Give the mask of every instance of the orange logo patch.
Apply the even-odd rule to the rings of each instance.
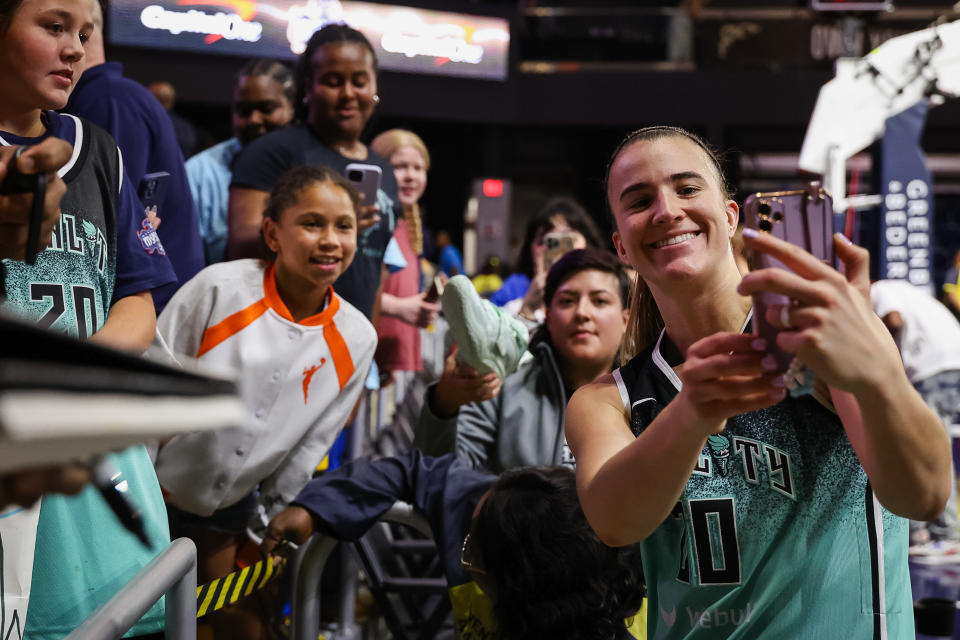
[[[308,391],[310,382],[313,376],[326,362],[325,358],[321,358],[319,365],[305,368],[303,372],[303,380],[302,384],[304,399],[304,403],[307,404],[308,398]]]

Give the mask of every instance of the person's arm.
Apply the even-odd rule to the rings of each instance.
[[[439,381],[432,387],[426,403],[432,413],[442,419],[455,418],[461,406],[473,402],[480,402],[493,398],[499,393],[502,383],[494,372],[481,375],[470,366],[456,361],[458,346],[454,343],[444,363],[444,370]]]
[[[426,292],[411,296],[400,297],[385,293],[381,293],[381,312],[384,316],[395,317],[408,324],[424,328],[433,323],[439,314],[440,308],[439,304],[425,301]]]
[[[49,244],[53,229],[60,217],[60,203],[66,192],[66,185],[55,172],[68,161],[72,153],[72,145],[58,138],[51,137],[24,151],[17,160],[17,168],[26,175],[46,173],[47,183],[40,234],[40,251]],[[25,256],[28,231],[33,198],[32,194],[9,194],[0,196],[0,258],[23,260]],[[0,146],[0,181],[5,177],[18,146]]]
[[[156,331],[156,315],[151,290],[176,281],[176,275],[159,240],[154,243],[143,243],[140,233],[149,238],[147,223],[144,217],[143,207],[127,175],[124,170],[119,196],[117,215],[117,245],[116,268],[111,306],[103,325],[91,338],[113,347],[142,353],[151,343]]]
[[[111,307],[107,318],[102,328],[90,337],[91,341],[117,349],[138,353],[143,353],[151,345],[156,329],[156,318],[151,292],[146,290],[120,298]]]
[[[420,449],[427,455],[436,456],[453,453],[470,468],[479,469],[487,469],[490,452],[495,446],[500,428],[502,399],[499,394],[486,399],[467,402],[461,406],[457,405],[453,412],[441,415],[433,410],[438,392],[438,385],[432,385],[428,388],[427,397],[415,429],[414,448]]]
[[[682,493],[709,435],[723,431],[728,417],[773,405],[784,397],[784,390],[774,385],[774,376],[764,375],[762,342],[750,335],[718,333],[694,343],[688,350],[681,375],[682,390],[636,438],[629,428],[629,419],[613,377],[608,375],[577,390],[568,404],[565,422],[566,438],[577,461],[577,483],[581,504],[592,527],[602,541],[611,546],[622,546],[644,540],[669,515]]]
[[[781,326],[779,305],[769,309],[768,320],[781,328],[777,344],[794,354],[829,385],[835,407],[858,458],[880,503],[893,513],[916,520],[929,520],[941,514],[950,489],[950,443],[942,425],[907,379],[896,344],[870,305],[869,282],[869,253],[837,235],[834,242],[837,255],[845,265],[845,277],[801,249],[765,234],[750,238],[744,233],[748,248],[770,254],[793,270],[765,269],[744,276],[740,292],[773,291],[798,301],[787,313],[791,328]]]
[[[0,475],[0,509],[14,504],[26,508],[31,507],[45,493],[59,493],[71,495],[78,493],[85,487],[90,478],[89,468],[85,465],[72,463],[58,466],[25,469]]]
[[[260,256],[260,229],[269,192],[250,188],[234,186],[230,188],[228,211],[228,225],[226,255],[227,260],[242,258],[256,257]]]
[[[306,541],[318,523],[326,531],[341,540],[352,541],[362,536],[397,500],[409,503],[428,516],[441,511],[449,472],[462,473],[463,469],[452,455],[436,458],[424,456],[419,450],[413,450],[402,455],[374,460],[360,458],[310,481],[296,497],[291,505],[271,520],[261,550],[266,555],[272,552],[280,540],[286,539],[298,543]]]

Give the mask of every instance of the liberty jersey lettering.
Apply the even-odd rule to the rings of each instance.
[[[81,120],[77,120],[75,147],[79,146],[76,162],[62,175],[68,189],[61,203],[62,216],[52,232],[49,246],[39,253],[35,265],[6,260],[8,297],[5,304],[43,327],[85,338],[96,332],[105,321],[113,295],[116,266],[116,222],[119,203],[120,163],[116,147],[109,135]],[[97,170],[80,171],[85,163],[92,163]]]
[[[642,542],[644,570],[650,593],[651,614],[648,618],[649,639],[708,637],[872,637],[881,625],[889,638],[913,634],[906,556],[906,521],[884,510],[874,500],[866,476],[835,413],[810,396],[786,399],[770,408],[729,418],[724,432],[708,437],[678,503],[660,526]],[[659,343],[614,373],[626,406],[631,407],[631,428],[638,437],[680,390],[659,352]]]

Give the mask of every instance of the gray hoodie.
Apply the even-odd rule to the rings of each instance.
[[[575,465],[564,436],[564,418],[567,398],[553,350],[548,340],[536,340],[528,347],[534,357],[505,379],[499,393],[493,399],[461,406],[457,416],[449,419],[438,418],[431,410],[429,401],[425,403],[415,430],[414,447],[421,449],[426,455],[437,456],[453,452],[466,466],[498,474],[516,467],[535,465]],[[431,395],[436,387],[432,384],[427,393]]]

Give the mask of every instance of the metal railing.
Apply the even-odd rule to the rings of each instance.
[[[294,580],[294,591],[291,609],[291,640],[315,640],[320,627],[320,580],[327,560],[339,541],[328,536],[316,535],[300,548],[293,560]],[[381,517],[380,521],[391,522],[409,526],[428,537],[432,537],[432,532],[428,523],[411,505],[398,501]]]
[[[104,640],[121,638],[160,598],[166,595],[165,610],[166,640],[195,640],[197,627],[196,616],[197,552],[194,543],[186,538],[178,538],[127,582],[116,595],[87,618],[80,626],[67,636],[65,640]]]

